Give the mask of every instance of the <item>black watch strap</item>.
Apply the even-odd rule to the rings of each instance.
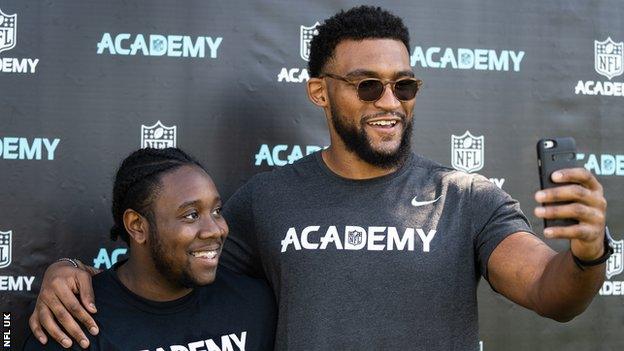
[[[610,234],[608,227],[605,227],[604,244],[604,251],[602,256],[596,259],[590,261],[586,261],[581,259],[577,257],[572,253],[572,257],[575,263],[581,270],[585,270],[585,268],[593,266],[599,265],[607,261],[614,251],[612,244],[613,240]]]

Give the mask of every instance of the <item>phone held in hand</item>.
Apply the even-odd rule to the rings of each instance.
[[[552,173],[558,170],[568,168],[573,168],[577,167],[576,154],[576,144],[574,138],[570,137],[563,137],[561,138],[545,138],[538,141],[537,146],[537,151],[539,171],[541,189],[546,189],[564,185],[566,183],[554,183],[551,178]],[[571,219],[544,219],[544,227],[563,226],[573,225],[579,223],[575,220]],[[547,206],[565,204],[565,202],[559,203],[551,203]]]

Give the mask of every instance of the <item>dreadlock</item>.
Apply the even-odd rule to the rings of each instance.
[[[125,228],[123,221],[123,215],[126,209],[132,209],[139,213],[147,219],[151,228],[154,224],[152,205],[161,187],[160,178],[163,174],[174,170],[185,165],[195,165],[206,171],[200,163],[178,148],[154,149],[149,148],[137,150],[124,159],[116,174],[113,190],[112,211],[114,224],[110,231],[111,239],[115,241],[120,237],[129,245],[129,235]]]

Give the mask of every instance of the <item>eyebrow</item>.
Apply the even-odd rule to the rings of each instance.
[[[190,200],[192,201],[187,201],[182,204],[178,207],[178,209],[182,209],[188,207],[194,206],[198,206],[201,202],[200,200]]]
[[[192,200],[182,203],[178,208],[178,209],[182,209],[188,207],[201,205],[201,201],[199,200]],[[216,197],[214,201],[215,204],[217,204],[221,203],[221,199],[220,197]]]
[[[377,72],[364,69],[358,69],[351,71],[344,75],[347,78],[371,77],[381,78]],[[405,71],[400,71],[395,73],[393,78],[406,77],[404,76],[412,77],[412,78],[416,75],[410,70],[403,70]]]
[[[400,71],[396,73],[394,77],[396,78],[408,76],[409,77],[414,78],[415,76],[414,72],[410,70],[406,70],[404,71]]]

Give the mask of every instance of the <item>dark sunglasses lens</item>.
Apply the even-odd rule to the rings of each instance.
[[[395,83],[394,90],[395,96],[396,94],[397,99],[405,101],[413,99],[416,95],[418,91],[419,87],[418,85],[418,81],[409,79],[405,79],[399,81]]]
[[[379,99],[383,93],[384,86],[381,81],[373,79],[362,80],[358,85],[358,89],[357,90],[359,98],[364,101],[370,102],[375,101]]]

